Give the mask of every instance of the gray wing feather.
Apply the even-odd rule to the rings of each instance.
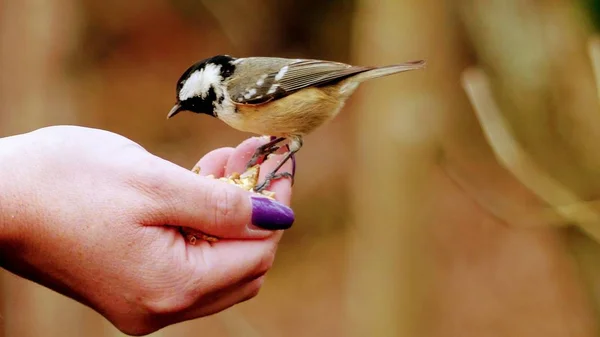
[[[339,80],[352,75],[372,69],[371,67],[361,67],[335,62],[316,60],[298,60],[255,58],[247,63],[240,71],[253,76],[247,76],[229,84],[229,90],[233,101],[239,104],[260,104],[289,95],[304,88],[324,85],[336,80]]]
[[[352,66],[340,63],[314,60],[306,60],[290,65],[288,70],[278,82],[286,92],[293,92],[307,87],[323,85],[335,80],[339,79],[371,69],[369,68]]]

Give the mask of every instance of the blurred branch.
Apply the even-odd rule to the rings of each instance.
[[[589,34],[582,22],[584,14],[579,12],[574,2],[566,0],[543,1],[495,0],[483,2],[463,0],[459,2],[459,8],[466,32],[471,39],[479,63],[493,80],[497,105],[503,109],[503,117],[511,129],[511,134],[528,153],[528,158],[549,176],[560,182],[574,194],[585,200],[598,198],[600,187],[600,149],[595,149],[600,142],[600,118],[597,95],[593,87],[594,81],[585,48]]]
[[[346,291],[346,322],[344,336],[420,336],[428,317],[421,315],[428,291],[426,284],[430,281],[431,262],[425,234],[430,225],[432,176],[439,147],[438,139],[442,120],[438,110],[426,105],[440,96],[429,96],[431,89],[427,80],[434,77],[440,64],[433,64],[425,70],[370,82],[357,92],[356,109],[356,161],[351,167],[349,176],[353,191],[351,209],[355,218],[353,226],[348,235],[348,287]],[[440,4],[435,1],[420,2],[391,0],[378,1],[358,0],[355,17],[354,62],[360,64],[383,64],[418,58],[428,59],[444,46],[425,37],[439,29],[441,20],[432,19],[432,10]]]
[[[590,203],[583,202],[572,192],[551,177],[537,166],[511,133],[508,126],[493,98],[487,76],[480,69],[471,69],[464,72],[463,85],[475,111],[485,135],[498,159],[518,180],[551,206],[560,215],[567,221],[577,225],[600,243],[600,214],[592,208]]]

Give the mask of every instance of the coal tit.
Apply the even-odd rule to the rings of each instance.
[[[235,129],[260,135],[272,136],[270,142],[258,148],[249,162],[247,168],[255,165],[263,157],[275,152],[283,141],[288,140],[286,155],[274,170],[267,175],[264,182],[257,186],[256,191],[266,189],[272,180],[284,177],[294,178],[288,172],[276,174],[278,170],[302,147],[303,137],[337,115],[346,101],[363,81],[406,71],[423,68],[426,62],[422,60],[380,67],[354,66],[337,62],[307,59],[295,59],[268,57],[235,58],[228,55],[218,55],[198,62],[189,67],[179,78],[176,88],[176,103],[166,118],[171,118],[183,110],[216,117]]]

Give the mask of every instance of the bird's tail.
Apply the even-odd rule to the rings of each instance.
[[[424,68],[427,63],[423,60],[416,61],[406,62],[405,63],[393,65],[379,67],[363,72],[359,74],[353,78],[354,81],[361,82],[371,79],[390,75],[402,72]]]

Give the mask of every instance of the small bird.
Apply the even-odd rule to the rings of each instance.
[[[227,55],[218,55],[197,62],[188,68],[179,78],[176,88],[176,103],[166,117],[170,118],[182,111],[189,111],[200,114],[206,114],[217,118],[235,129],[260,135],[271,136],[271,141],[258,148],[245,168],[253,167],[262,158],[278,150],[281,143],[287,140],[287,153],[275,169],[266,176],[265,181],[256,187],[255,191],[259,192],[268,187],[271,181],[283,177],[294,178],[289,172],[276,173],[303,146],[303,137],[334,117],[339,113],[346,101],[363,81],[402,72],[419,69],[425,66],[425,60],[415,61],[379,67],[355,66],[337,62],[308,59],[296,59],[269,57],[257,57],[237,58]]]

